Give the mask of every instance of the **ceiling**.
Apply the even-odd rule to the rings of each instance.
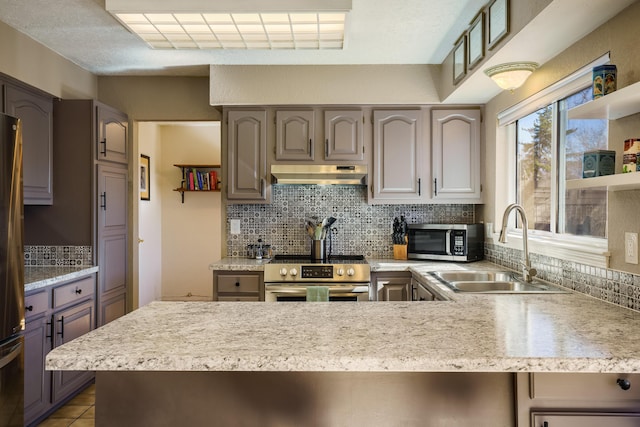
[[[440,64],[451,50],[455,41],[488,0],[352,0],[352,9],[348,18],[345,50],[259,50],[255,51],[241,50],[153,50],[136,36],[130,33],[106,11],[105,0],[0,0],[0,20],[22,32],[85,69],[97,75],[208,75],[208,65],[299,64]]]

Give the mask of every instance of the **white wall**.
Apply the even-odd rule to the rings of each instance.
[[[208,264],[221,258],[221,192],[185,193],[185,203],[181,204],[180,193],[172,190],[180,186],[181,170],[173,165],[178,164],[220,164],[220,122],[205,123],[168,124],[160,126],[161,162],[158,163],[159,189],[162,193],[161,198],[162,224],[162,300],[195,300],[212,298],[212,273],[208,268]]]
[[[134,248],[138,247],[138,299],[137,306],[141,307],[155,300],[159,300],[161,296],[162,272],[162,205],[163,191],[161,191],[161,181],[158,172],[159,167],[162,163],[162,154],[161,147],[158,142],[160,137],[160,127],[155,123],[139,122],[138,127],[138,145],[139,153],[150,156],[150,201],[138,200],[138,236],[134,236]],[[140,183],[140,168],[136,166],[134,183]],[[136,245],[137,238],[144,240]]]

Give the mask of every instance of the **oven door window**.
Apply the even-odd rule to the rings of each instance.
[[[450,255],[447,250],[449,245],[448,238],[450,236],[448,230],[437,230],[415,229],[409,230],[408,248],[408,252],[418,254]]]
[[[302,302],[307,301],[307,286],[314,286],[312,285],[292,285],[272,284],[265,287],[265,301],[270,302]],[[355,286],[350,284],[345,289],[339,285],[330,286],[329,295],[329,302],[350,301],[369,301],[369,284],[360,284]]]

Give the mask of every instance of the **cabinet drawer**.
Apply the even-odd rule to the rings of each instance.
[[[259,302],[260,300],[259,296],[219,296],[218,299],[219,302]]]
[[[91,277],[84,278],[53,289],[53,307],[57,308],[73,302],[82,300],[94,294],[95,290],[95,280],[94,276],[89,276]]]
[[[48,293],[49,292],[45,291],[40,292],[25,296],[25,318],[30,318],[39,315],[47,311],[48,305]]]
[[[640,374],[594,374],[534,373],[531,377],[531,398],[536,399],[586,400],[602,402],[609,401],[640,400]],[[631,387],[625,391],[618,383],[619,379],[629,381]]]
[[[259,293],[260,289],[260,279],[259,275],[247,275],[229,276],[223,275],[225,276],[218,276],[218,293]]]
[[[598,412],[592,413],[573,413],[569,412],[539,413],[532,413],[532,426],[538,427],[546,425],[549,427],[600,427],[605,426],[628,427],[635,427],[639,425],[640,421],[640,415],[627,413],[602,413]]]

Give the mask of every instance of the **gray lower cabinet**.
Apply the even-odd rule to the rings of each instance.
[[[412,278],[412,301],[432,301],[437,300],[435,294],[430,291],[425,285],[416,279]]]
[[[388,273],[373,273],[371,279],[371,284],[377,291],[376,293],[378,301],[411,301],[412,297],[411,286],[411,278],[412,276],[410,272],[390,272]]]
[[[31,90],[23,85],[4,83],[4,111],[5,113],[18,118],[22,120],[24,204],[29,205],[51,205],[53,201],[52,165],[53,161],[53,97],[36,90]],[[3,83],[0,79],[0,86]]]
[[[263,273],[258,271],[254,272],[222,271],[213,271],[213,301],[265,301]]]
[[[607,425],[616,426],[640,426],[640,374],[578,373],[517,373],[516,378],[517,418],[517,426],[544,427],[571,427],[575,426],[586,427]]]
[[[26,326],[24,335],[25,339],[25,392],[24,396],[25,418],[25,425],[36,425],[39,421],[64,403],[73,395],[93,379],[94,373],[89,371],[45,371],[45,356],[54,348],[80,336],[94,329],[96,324],[95,313],[95,299],[96,275],[92,274],[87,276],[27,293],[25,297],[25,310]]]
[[[626,427],[637,427],[640,423],[640,414],[614,413],[553,413],[532,413],[532,426],[539,427],[601,427],[605,426]]]

